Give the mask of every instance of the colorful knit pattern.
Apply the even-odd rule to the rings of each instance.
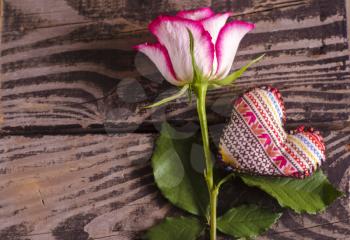
[[[233,111],[230,122],[225,128],[221,137],[219,149],[221,158],[224,163],[237,170],[243,172],[261,175],[286,176],[290,177],[303,178],[311,175],[321,164],[325,159],[325,147],[323,139],[319,132],[312,129],[306,130],[301,126],[289,134],[286,133],[283,127],[286,117],[284,105],[281,95],[277,89],[269,87],[261,87],[252,89],[244,94],[235,101]]]

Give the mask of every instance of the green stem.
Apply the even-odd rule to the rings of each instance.
[[[210,229],[210,240],[216,240],[216,217],[218,189],[214,184],[213,177],[213,163],[211,159],[211,154],[209,144],[209,138],[207,121],[206,114],[206,93],[208,87],[206,83],[202,83],[197,89],[197,109],[200,123],[204,152],[205,160],[206,164],[205,177],[208,188],[210,199],[210,217],[209,221]]]
[[[198,89],[197,94],[197,110],[199,118],[201,130],[203,144],[205,160],[206,162],[206,171],[205,176],[210,190],[213,186],[213,164],[211,158],[211,154],[209,146],[209,139],[207,122],[206,113],[206,103],[205,99],[206,99],[207,86],[206,84],[202,84]]]
[[[221,185],[227,182],[230,178],[234,178],[235,176],[235,174],[233,173],[231,173],[227,175],[222,179],[220,181],[217,185],[216,188],[217,186],[218,190],[220,189]]]
[[[217,204],[218,188],[213,188],[210,193],[210,240],[216,240],[216,231],[217,225],[216,221],[217,217]]]

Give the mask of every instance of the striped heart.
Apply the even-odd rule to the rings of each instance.
[[[284,176],[302,178],[309,176],[318,168],[325,159],[325,147],[323,139],[320,134],[312,129],[306,130],[301,126],[289,134],[286,133],[283,127],[285,120],[285,110],[283,100],[278,90],[270,87],[262,87],[252,89],[244,94],[235,101],[233,110],[229,124],[224,129],[220,141],[219,151],[222,161],[230,167],[242,172],[251,173],[261,175]]]

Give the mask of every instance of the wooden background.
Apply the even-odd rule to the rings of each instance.
[[[209,121],[211,131],[215,136],[230,112],[229,103],[237,94],[254,85],[271,84],[279,88],[284,96],[288,113],[287,128],[293,128],[300,124],[312,125],[321,130],[326,139],[328,159],[323,168],[334,185],[347,194],[320,215],[297,215],[287,211],[281,221],[260,239],[312,239],[350,239],[350,203],[349,199],[350,179],[350,71],[349,56],[350,0],[203,0],[197,1],[157,0],[2,0],[1,24],[0,159],[0,240],[34,239],[39,240],[138,239],[148,227],[160,221],[165,216],[177,213],[164,199],[155,186],[149,162],[160,121],[165,119],[177,125],[197,126],[195,107],[184,98],[159,110],[142,110],[141,107],[176,91],[164,82],[155,68],[144,56],[131,50],[132,45],[155,39],[147,32],[147,24],[160,13],[172,14],[182,9],[210,6],[216,11],[233,11],[236,19],[242,19],[256,23],[257,27],[241,44],[233,69],[237,68],[258,55],[266,53],[265,60],[250,69],[237,83],[235,88],[211,91],[208,97]]]

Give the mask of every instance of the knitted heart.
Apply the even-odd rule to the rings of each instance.
[[[322,136],[316,131],[312,129],[306,130],[302,126],[289,134],[286,133],[283,127],[285,120],[285,110],[283,101],[281,95],[277,89],[269,87],[261,87],[252,89],[244,94],[235,101],[232,115],[229,124],[225,127],[220,140],[219,150],[222,161],[230,167],[242,172],[251,173],[262,175],[285,176],[301,178],[311,175],[321,164],[325,159],[325,146]]]

